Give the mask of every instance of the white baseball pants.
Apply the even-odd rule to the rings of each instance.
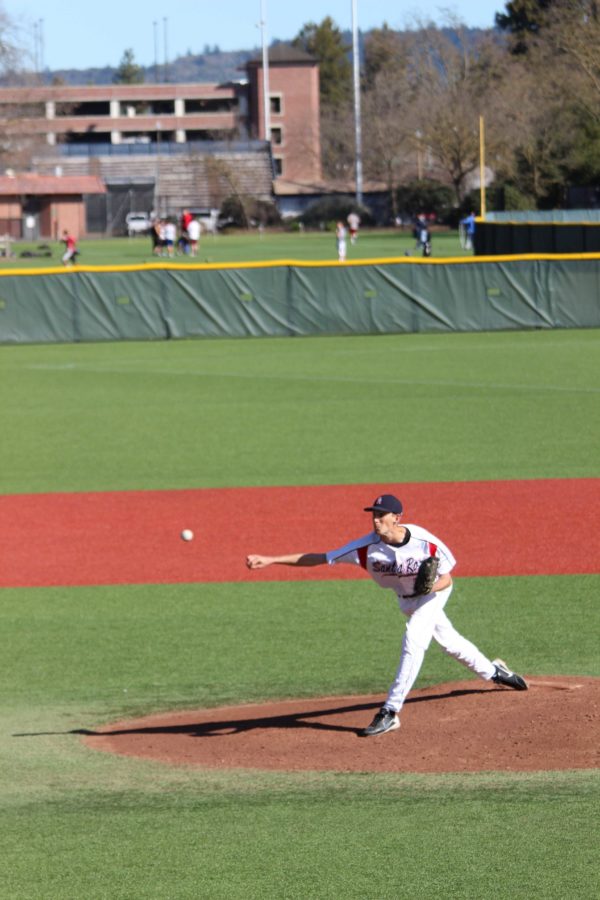
[[[385,702],[385,706],[396,711],[400,710],[419,673],[426,652],[433,637],[446,653],[473,671],[484,680],[490,680],[496,671],[491,661],[471,642],[458,633],[443,610],[452,591],[452,585],[447,589],[417,598],[398,598],[400,609],[409,618],[402,642],[401,657],[396,675]]]

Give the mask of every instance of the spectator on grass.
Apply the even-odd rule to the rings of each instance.
[[[342,221],[338,221],[336,227],[336,240],[338,257],[338,261],[342,262],[346,260],[346,240],[347,234],[346,229]]]
[[[162,222],[157,216],[152,221],[150,233],[152,244],[152,253],[156,256],[161,256],[164,244],[163,243]]]
[[[351,244],[354,245],[356,241],[361,220],[358,214],[354,210],[347,215],[347,221],[349,228]]]
[[[413,235],[416,241],[415,248],[422,251],[422,255],[426,257],[431,256],[431,232],[428,225],[426,217],[421,213],[414,221],[413,228]],[[411,256],[410,251],[405,251],[405,256]]]
[[[413,230],[413,236],[415,239],[415,249],[421,249],[422,245],[421,240],[422,233],[424,229],[427,229],[427,223],[424,214],[420,214],[414,219]]]
[[[187,235],[189,223],[192,221],[193,217],[189,210],[186,207],[182,212],[180,219],[180,235]]]
[[[476,215],[474,211],[471,212],[459,222],[464,235],[464,249],[470,250],[474,250],[474,238],[476,227]]]
[[[164,245],[166,249],[166,255],[171,258],[174,256],[176,239],[177,237],[177,229],[174,221],[170,218],[164,221]]]
[[[187,255],[190,251],[190,242],[188,230],[190,222],[191,222],[193,217],[187,208],[182,211],[179,223],[179,238],[177,243],[178,251]]]
[[[190,241],[187,229],[185,233],[181,232],[177,241],[177,250],[178,254],[182,254],[187,255],[190,253]]]
[[[199,220],[196,218],[192,218],[189,223],[187,229],[190,253],[193,257],[197,256],[198,244],[200,237],[201,228]]]
[[[65,251],[62,257],[62,261],[65,266],[75,264],[79,252],[77,248],[76,240],[66,228],[63,232],[62,242],[65,244]]]
[[[419,245],[421,248],[423,257],[427,257],[431,255],[431,233],[428,225],[425,219],[423,219],[422,224],[419,230]]]

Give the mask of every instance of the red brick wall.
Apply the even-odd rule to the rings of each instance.
[[[281,98],[281,114],[271,113],[271,128],[281,128],[283,141],[280,145],[272,144],[273,155],[282,159],[282,177],[287,181],[297,181],[305,183],[313,183],[321,180],[319,109],[319,77],[317,65],[278,63],[269,67],[269,95]],[[256,135],[262,138],[264,133],[263,118],[262,65],[250,69],[250,112]]]
[[[51,228],[60,240],[64,229],[68,229],[77,240],[85,235],[85,207],[82,199],[78,198],[61,198],[56,200],[52,204],[52,212],[54,219]]]

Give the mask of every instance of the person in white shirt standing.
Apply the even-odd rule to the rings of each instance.
[[[200,237],[201,228],[199,220],[197,218],[193,218],[188,222],[187,232],[190,244],[190,255],[194,257],[197,256],[198,244]]]
[[[338,221],[336,225],[336,243],[338,255],[338,261],[343,262],[346,260],[346,252],[347,248],[346,244],[347,232],[343,222]]]
[[[501,659],[491,660],[455,629],[444,610],[453,588],[452,574],[456,562],[449,548],[432,534],[420,526],[401,523],[403,508],[399,498],[385,493],[364,510],[372,513],[373,531],[337,549],[322,553],[302,553],[280,556],[248,555],[246,562],[249,569],[259,569],[274,564],[298,566],[334,565],[344,563],[361,566],[379,586],[395,590],[401,611],[408,617],[398,669],[385,701],[369,726],[361,731],[362,736],[379,735],[400,727],[398,714],[419,673],[425,654],[433,637],[445,652],[473,671],[482,679],[517,690],[527,690],[525,679],[513,672]],[[415,595],[415,582],[421,562],[431,557],[437,558],[437,577],[429,593]]]
[[[359,216],[356,212],[352,211],[347,215],[347,221],[349,228],[351,244],[354,245],[356,241],[358,235],[358,231],[361,221]]]
[[[164,226],[164,240],[168,257],[174,257],[175,246],[177,235],[177,228],[175,222],[171,219],[166,219]]]

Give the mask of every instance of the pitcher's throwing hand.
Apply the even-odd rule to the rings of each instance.
[[[256,569],[263,568],[269,565],[273,558],[256,555],[249,555],[246,560],[246,564],[249,569]]]

